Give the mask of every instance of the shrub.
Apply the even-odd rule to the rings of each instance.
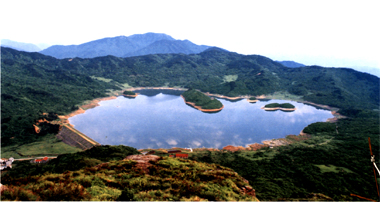
[[[136,93],[131,91],[124,91],[123,94],[128,95],[136,95]]]
[[[123,190],[121,194],[117,199],[117,201],[134,201],[135,199],[134,200],[134,195],[132,191],[126,188],[126,189]]]
[[[325,132],[334,132],[336,128],[335,124],[334,123],[322,122],[316,122],[318,123],[313,123],[307,126],[303,131],[304,133],[313,134]]]
[[[47,188],[36,190],[35,191],[41,198],[41,200],[48,201],[74,201],[87,200],[91,198],[90,194],[86,191],[84,187],[78,184],[74,183],[64,184],[65,183],[60,183],[58,184],[53,184],[55,185],[48,188]]]

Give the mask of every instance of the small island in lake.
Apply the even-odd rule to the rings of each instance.
[[[181,96],[184,99],[185,103],[190,105],[199,110],[203,112],[216,112],[221,111],[224,107],[222,103],[218,100],[213,98],[211,98],[204,94],[196,90],[192,89],[189,90],[184,92]]]
[[[130,97],[134,98],[137,97],[138,94],[132,91],[124,91],[123,94],[123,96]]]
[[[296,110],[295,106],[289,103],[285,103],[281,104],[277,103],[273,103],[265,105],[262,109],[266,110],[267,111],[273,111],[277,110],[288,111],[292,111]]]
[[[250,98],[246,100],[251,103],[256,103],[258,101],[256,97],[250,97]]]

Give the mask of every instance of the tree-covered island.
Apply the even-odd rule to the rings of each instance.
[[[124,91],[123,94],[124,96],[129,97],[134,97],[132,98],[137,97],[138,94],[132,91]]]
[[[251,103],[256,103],[258,101],[256,97],[253,96],[248,99],[246,100]]]
[[[279,110],[286,111],[292,111],[296,110],[295,106],[289,103],[285,103],[281,104],[277,103],[272,103],[265,105],[263,108],[264,110],[269,111]]]
[[[186,103],[203,112],[216,112],[221,111],[224,107],[222,103],[218,100],[213,98],[211,98],[202,93],[198,91],[193,89],[189,89],[188,91],[184,92],[181,96],[184,100]]]

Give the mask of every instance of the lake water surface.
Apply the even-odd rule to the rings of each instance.
[[[218,99],[224,104],[224,109],[217,113],[205,113],[186,105],[180,95],[183,92],[170,90],[140,90],[140,95],[135,98],[128,98],[121,96],[116,99],[99,102],[100,106],[88,110],[84,113],[69,118],[70,123],[77,129],[101,144],[118,145],[122,144],[140,149],[145,148],[155,148],[188,147],[197,148],[202,147],[211,148],[221,148],[228,145],[243,146],[269,139],[282,138],[290,134],[298,135],[301,130],[308,125],[315,122],[323,122],[333,117],[330,111],[316,108],[312,106],[290,101],[278,100],[260,101],[256,103],[250,103],[245,99],[233,102],[222,99]],[[291,103],[298,109],[294,112],[272,111],[266,111],[260,108],[272,102],[283,103]]]

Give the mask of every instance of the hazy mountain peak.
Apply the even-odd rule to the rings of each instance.
[[[60,59],[77,57],[84,58],[92,58],[101,56],[112,55],[118,57],[126,57],[152,54],[171,53],[181,53],[188,54],[199,53],[210,47],[208,46],[199,46],[187,40],[181,41],[182,40],[177,40],[166,34],[149,32],[144,34],[137,34],[126,37],[127,36],[121,36],[105,38],[92,41],[83,44],[70,46],[63,46],[59,45],[48,48],[40,52],[40,53],[58,58]]]
[[[303,67],[306,66],[306,65],[292,61],[275,61],[281,64],[286,67],[293,68]]]
[[[6,39],[2,39],[1,42],[1,46],[6,47],[12,48],[21,51],[32,52],[36,52],[41,51],[41,48],[34,44],[28,43],[19,42]]]
[[[154,41],[163,40],[161,39],[171,40],[175,40],[175,39],[168,35],[163,33],[159,33],[147,32],[149,33],[141,34],[135,34],[128,37],[129,38],[132,40],[139,40],[146,39],[144,40],[154,39]]]
[[[211,47],[202,52],[210,52],[208,51],[212,52],[210,51],[219,52],[230,52],[226,50],[218,47]]]

